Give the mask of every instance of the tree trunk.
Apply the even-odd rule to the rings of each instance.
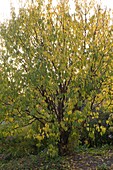
[[[68,140],[71,133],[71,129],[69,128],[66,132],[65,130],[61,128],[60,131],[60,139],[58,143],[58,147],[59,155],[62,156],[67,154],[68,152]]]

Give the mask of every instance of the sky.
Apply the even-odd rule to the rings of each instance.
[[[0,0],[0,22],[4,21],[4,19],[6,19],[10,18],[10,9],[11,1],[16,9],[17,12],[18,10],[19,4],[19,0]],[[102,4],[103,6],[107,6],[108,8],[112,8],[113,10],[113,0],[101,0]],[[23,2],[26,0],[21,0]],[[56,1],[58,0],[54,0],[54,2]],[[100,1],[100,0],[96,0],[99,1]]]

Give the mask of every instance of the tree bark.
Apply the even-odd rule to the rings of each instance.
[[[67,154],[68,152],[68,145],[69,137],[71,133],[71,128],[67,128],[69,129],[66,131],[65,130],[61,128],[60,131],[60,139],[58,143],[58,147],[59,155],[62,156]]]

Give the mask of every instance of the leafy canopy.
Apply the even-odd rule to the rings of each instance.
[[[1,123],[3,127],[3,135],[12,134],[18,130],[22,131],[23,127],[29,126],[27,136],[37,139],[37,146],[40,146],[45,140],[48,147],[48,152],[52,155],[56,154],[57,150],[53,149],[57,146],[60,154],[64,153],[69,141],[70,136],[77,136],[77,132],[80,131],[82,126],[85,126],[90,133],[90,136],[94,137],[95,128],[103,134],[106,130],[103,126],[99,126],[99,117],[105,112],[112,113],[113,79],[113,70],[112,72],[113,50],[113,27],[111,24],[111,15],[109,11],[101,9],[101,6],[95,4],[91,1],[90,3],[77,1],[74,2],[75,8],[75,12],[71,15],[68,1],[58,3],[56,7],[53,8],[51,0],[49,0],[47,5],[44,5],[44,0],[37,0],[37,3],[28,6],[26,9],[20,8],[18,17],[12,8],[12,17],[8,22],[1,24],[0,28],[1,44],[1,66],[0,77],[1,81],[0,88],[0,111]],[[90,122],[97,120],[94,128],[90,128]]]

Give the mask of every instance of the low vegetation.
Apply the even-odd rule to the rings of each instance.
[[[10,144],[6,142],[6,143],[0,141],[0,170],[26,170],[30,169],[31,170],[60,170],[81,170],[86,170],[84,169],[91,170],[110,170],[113,165],[113,146],[105,145],[100,148],[89,148],[86,146],[80,146],[75,148],[72,152],[67,155],[62,157],[58,156],[53,158],[47,157],[46,153],[46,149],[37,152],[32,150],[32,146],[30,143],[28,147],[28,141],[25,142],[27,143],[10,143]]]

